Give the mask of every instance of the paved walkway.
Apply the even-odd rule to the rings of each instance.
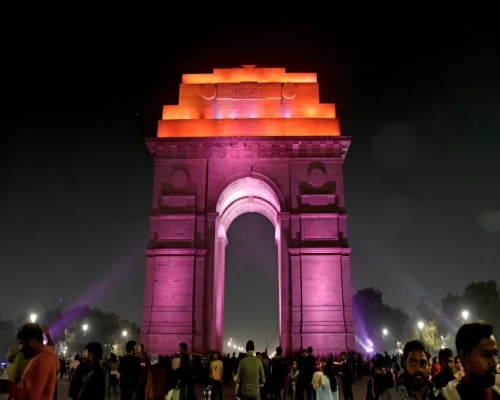
[[[353,387],[354,399],[359,400],[364,400],[366,397],[366,390],[368,379],[368,377],[364,377],[363,379],[354,383]],[[69,383],[67,379],[58,380],[58,400],[69,400],[68,394],[69,388]],[[227,385],[224,389],[224,400],[234,400],[234,385]],[[198,400],[202,400],[201,389],[196,390]],[[4,395],[0,395],[0,400],[6,400],[8,396]],[[343,396],[341,395],[339,400],[343,400]],[[113,395],[110,399],[114,399]]]

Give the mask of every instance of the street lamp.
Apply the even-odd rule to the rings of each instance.
[[[464,324],[466,323],[469,315],[469,312],[465,310],[462,313],[463,321],[464,319]]]
[[[382,331],[384,338],[387,336],[388,332],[388,330],[384,328]]]
[[[128,333],[127,332],[125,329],[122,333],[122,336],[125,337],[126,337]]]
[[[424,327],[424,323],[423,321],[419,321],[417,325],[420,330],[422,331]]]
[[[84,324],[82,327],[83,331],[84,331],[84,335],[85,335],[88,328],[88,324]]]
[[[37,319],[37,315],[33,313],[33,314],[30,315],[30,321],[31,323],[35,323],[36,319]]]

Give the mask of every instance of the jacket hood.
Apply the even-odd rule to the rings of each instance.
[[[9,350],[7,354],[7,362],[11,364],[15,361],[15,359],[17,356],[21,351],[21,350],[20,346],[17,346],[10,349]]]

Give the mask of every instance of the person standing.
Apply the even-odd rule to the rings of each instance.
[[[16,337],[20,342],[22,351],[26,358],[31,360],[23,374],[20,383],[16,384],[6,380],[0,380],[0,393],[7,393],[14,399],[24,399],[53,400],[57,381],[57,372],[59,369],[59,360],[55,352],[48,330],[34,323],[27,323],[21,327]],[[43,333],[47,336],[48,345],[44,345]]]
[[[222,400],[222,388],[223,376],[224,370],[223,363],[219,357],[219,352],[213,352],[213,359],[210,364],[210,369],[209,374],[211,381],[212,389],[211,396],[216,400]]]
[[[265,375],[262,363],[255,355],[255,348],[253,340],[249,340],[246,345],[247,356],[241,360],[238,369],[236,380],[237,385],[241,385],[241,392],[243,400],[260,400],[260,389],[265,383]]]
[[[103,353],[102,346],[96,342],[90,342],[85,348],[83,354],[84,359],[88,360],[89,367],[83,379],[83,384],[77,400],[105,400],[106,385],[104,372],[101,366],[101,361]]]
[[[307,396],[307,400],[315,400],[316,396],[316,391],[312,387],[311,383],[313,376],[316,371],[316,363],[317,359],[313,355],[313,349],[310,345],[307,349],[307,355],[304,360],[304,364],[301,370],[301,374],[305,382],[304,388]]]
[[[117,377],[120,384],[120,392],[121,400],[138,400],[138,394],[140,381],[141,367],[141,363],[139,358],[135,356],[135,352],[134,349],[136,345],[136,341],[129,341],[126,345],[126,350],[127,354],[120,360]]]
[[[344,350],[341,354],[342,363],[338,374],[341,376],[342,387],[343,395],[345,400],[353,400],[352,383],[352,367],[345,351]]]
[[[403,359],[405,363],[405,372],[396,387],[386,390],[380,397],[381,400],[397,400],[404,399],[431,400],[436,398],[438,391],[434,388],[434,384],[430,381],[431,363],[431,355],[424,343],[418,340],[413,340],[406,343],[403,352]]]
[[[113,390],[115,400],[117,396],[117,391],[118,381],[117,377],[119,364],[117,360],[116,354],[112,353],[111,352],[110,359],[108,360],[109,378],[108,395],[108,399],[112,398],[111,397],[111,390]]]
[[[183,342],[179,344],[180,361],[179,368],[176,370],[179,387],[179,400],[192,400],[197,399],[194,390],[194,377],[190,355],[188,353],[188,347],[187,343]]]
[[[140,359],[141,371],[139,385],[139,395],[138,400],[145,400],[146,388],[148,372],[149,366],[150,366],[148,358],[142,343],[138,343],[135,347],[135,355]]]
[[[164,400],[168,392],[168,380],[167,369],[163,362],[160,362],[159,356],[156,354],[152,354],[150,358],[148,373],[146,383],[145,398],[148,400]]]
[[[270,387],[275,399],[281,400],[285,400],[285,383],[288,373],[288,368],[285,361],[283,357],[283,351],[282,347],[277,347],[275,355],[271,362],[270,377],[271,383]]]
[[[432,382],[434,383],[436,389],[440,389],[446,387],[449,382],[455,380],[452,368],[454,360],[452,350],[448,348],[444,348],[439,351],[438,359],[441,370],[437,375],[432,378]]]

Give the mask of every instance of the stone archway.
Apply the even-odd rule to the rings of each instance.
[[[355,349],[350,272],[350,252],[344,195],[343,164],[351,139],[341,136],[334,104],[319,104],[319,88],[315,73],[288,73],[282,68],[247,68],[216,69],[213,74],[183,75],[178,104],[164,106],[156,137],[145,140],[154,160],[154,185],[149,237],[146,253],[146,270],[141,338],[149,353],[170,354],[177,351],[179,342],[186,342],[193,351],[222,350],[224,275],[224,251],[227,229],[236,216],[244,212],[261,212],[275,225],[279,267],[280,343],[287,355],[311,344],[319,354]]]
[[[215,251],[214,258],[214,280],[216,287],[214,293],[214,300],[213,330],[211,348],[222,349],[223,345],[224,310],[225,264],[225,248],[227,244],[227,232],[232,222],[239,216],[245,213],[254,212],[264,215],[273,225],[275,229],[275,242],[278,248],[278,273],[279,291],[281,295],[281,240],[279,220],[278,216],[281,211],[281,207],[277,196],[273,189],[263,180],[250,177],[238,179],[228,185],[221,194],[217,203],[216,211],[218,215],[215,222],[215,229],[216,233],[214,247]],[[279,295],[279,324],[281,337],[281,322],[282,308],[287,313],[287,304],[283,304]],[[286,326],[285,331],[289,334]]]

